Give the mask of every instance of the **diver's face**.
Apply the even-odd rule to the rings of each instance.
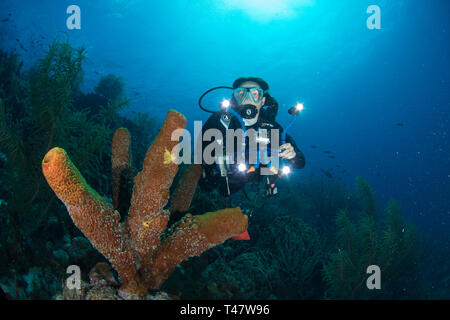
[[[254,101],[250,95],[251,94],[247,94],[245,98],[240,104],[241,105],[248,105],[246,104],[254,105],[257,109],[257,113],[254,119],[249,119],[247,120],[251,122],[257,120],[259,116],[261,107],[265,104],[265,97],[264,97],[258,102],[254,102]],[[242,87],[247,88],[256,87],[261,88],[258,84],[254,82],[248,81],[249,82],[245,82],[239,86]]]
[[[259,102],[255,103],[251,97],[250,94],[247,94],[245,98],[240,105],[244,105],[249,104],[253,105],[259,110],[264,105],[265,101],[265,97],[262,98]],[[239,86],[245,88],[250,88],[254,87],[261,88],[258,84],[254,82],[248,81],[249,82],[245,82]]]

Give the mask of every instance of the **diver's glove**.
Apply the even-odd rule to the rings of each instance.
[[[295,158],[296,154],[295,150],[291,143],[285,143],[279,147],[279,157],[283,158],[284,159],[290,160],[294,158]]]

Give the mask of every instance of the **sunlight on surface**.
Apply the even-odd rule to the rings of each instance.
[[[314,0],[244,0],[246,1],[238,0],[223,0],[222,6],[227,10],[239,10],[244,12],[253,19],[263,22],[268,22],[272,20],[287,19],[295,18],[303,8],[314,4]]]

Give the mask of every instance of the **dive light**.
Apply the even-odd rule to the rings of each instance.
[[[288,111],[289,114],[292,115],[298,115],[300,112],[304,110],[304,104],[300,102],[297,103],[297,104],[291,107]]]
[[[245,172],[247,168],[245,164],[243,163],[242,163],[238,165],[238,170],[241,172]]]
[[[229,99],[223,99],[220,104],[221,108],[226,109],[228,109],[230,107],[231,103]]]
[[[281,171],[283,175],[287,175],[291,173],[291,169],[290,166],[286,165],[284,166],[283,166]]]

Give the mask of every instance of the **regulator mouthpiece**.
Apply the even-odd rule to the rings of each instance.
[[[255,118],[258,112],[257,107],[251,104],[244,104],[246,105],[241,105],[237,107],[237,111],[242,118],[245,119],[251,119]]]

